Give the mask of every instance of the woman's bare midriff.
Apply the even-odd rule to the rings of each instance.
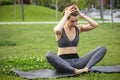
[[[77,53],[77,47],[71,47],[59,48],[58,46],[58,55],[68,54],[72,54]]]

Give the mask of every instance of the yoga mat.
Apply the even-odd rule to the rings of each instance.
[[[42,78],[54,78],[65,77],[74,76],[78,74],[70,73],[61,73],[57,72],[54,70],[47,69],[41,70],[37,70],[25,71],[27,72],[17,69],[14,68],[10,70],[19,76],[23,78],[31,79]],[[120,65],[115,65],[117,66],[93,66],[90,70],[90,72],[100,72],[109,73],[113,73],[120,72]]]
[[[112,72],[116,73],[114,72],[120,72],[120,65],[115,65],[117,66],[93,66],[90,70],[90,72],[99,72],[110,73],[114,73]]]
[[[42,78],[53,78],[64,77],[77,75],[73,73],[59,73],[54,70],[47,69],[41,70],[33,70],[25,72],[14,68],[15,69],[11,69],[11,71],[12,71],[19,76],[23,78],[31,79]]]

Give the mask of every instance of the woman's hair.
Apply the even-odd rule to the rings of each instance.
[[[75,12],[72,12],[68,18],[69,20],[70,16],[76,16],[74,17],[78,16],[78,11],[73,11]],[[65,12],[68,8],[67,6],[63,11],[63,17],[65,13]]]

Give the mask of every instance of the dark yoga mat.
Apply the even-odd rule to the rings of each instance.
[[[69,73],[59,73],[54,70],[47,69],[41,70],[33,70],[25,72],[14,68],[15,69],[10,69],[14,72],[16,72],[14,73],[21,77],[29,79],[42,78],[55,78],[62,77],[73,76],[77,74]]]
[[[11,71],[12,71],[19,76],[23,78],[31,79],[42,78],[52,78],[65,77],[74,76],[77,74],[71,73],[59,73],[54,70],[47,69],[41,70],[35,70],[27,71],[27,72],[19,70],[14,68],[15,69],[11,69]],[[90,70],[90,72],[100,72],[109,73],[120,72],[120,65],[115,65],[117,66],[93,66]]]

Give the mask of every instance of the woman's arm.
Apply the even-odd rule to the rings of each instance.
[[[83,33],[83,31],[88,31],[93,29],[97,27],[98,25],[98,23],[94,20],[91,18],[87,16],[82,13],[78,14],[90,24],[82,25],[80,25],[80,29]]]
[[[79,8],[76,6],[75,6],[78,12],[80,17],[86,20],[89,24],[83,25],[78,25],[78,26],[81,32],[82,31],[83,32],[84,31],[88,31],[93,29],[97,27],[98,25],[98,23],[96,21],[89,17],[80,12]]]
[[[59,23],[54,27],[54,32],[57,34],[61,33],[61,29],[62,29],[68,17],[67,16],[63,16],[63,17]]]
[[[66,9],[65,10],[64,15],[60,22],[54,27],[54,31],[56,34],[60,34],[62,29],[66,22],[71,13],[74,12],[74,7],[73,9],[74,6],[73,5],[71,6]]]

